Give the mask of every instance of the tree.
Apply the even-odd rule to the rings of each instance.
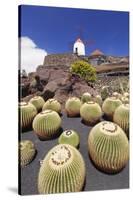
[[[70,69],[71,73],[77,74],[78,75],[82,78],[86,80],[87,82],[91,81],[92,82],[96,81],[96,70],[92,65],[85,61],[81,60],[77,61],[72,64],[71,65]]]

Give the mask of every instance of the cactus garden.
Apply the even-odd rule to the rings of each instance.
[[[49,87],[45,86],[42,92],[38,91],[34,92],[28,96],[22,98],[19,104],[20,124],[21,129],[20,134],[19,157],[19,165],[21,173],[21,194],[47,194],[73,192],[86,191],[129,188],[129,141],[130,137],[129,128],[130,97],[129,88],[129,81],[127,77],[99,77],[94,81],[83,80],[82,73],[76,74],[71,71],[67,74],[67,78],[60,77],[57,82],[53,82]],[[55,77],[59,74],[57,69]],[[39,81],[38,75],[36,80]],[[41,81],[37,84],[42,84]],[[79,63],[83,65],[85,63]]]
[[[89,92],[84,93],[78,97],[74,96],[67,99],[64,104],[65,108],[57,99],[51,98],[46,101],[41,97],[35,97],[27,102],[21,102],[19,105],[20,121],[20,126],[24,128],[30,125],[30,130],[22,130],[20,134],[21,138],[19,146],[19,164],[22,176],[21,177],[22,181],[21,192],[25,194],[25,186],[29,181],[32,186],[32,189],[26,194],[48,194],[55,193],[74,192],[94,190],[97,183],[96,179],[100,180],[105,179],[107,182],[106,189],[120,188],[127,187],[128,178],[129,144],[129,92],[121,92],[113,91],[110,95],[106,87],[101,88],[101,93],[91,96]],[[126,181],[123,187],[115,184],[121,180]],[[98,186],[99,191],[103,189],[104,185],[102,184]],[[122,100],[124,99],[128,100],[128,104],[124,101]],[[94,173],[94,177],[91,177],[90,173]],[[109,184],[111,180],[113,184]]]
[[[24,195],[42,194],[45,198],[47,194],[70,193],[83,193],[87,191],[97,191],[108,190],[129,189],[130,143],[130,82],[129,33],[129,11],[119,11],[107,10],[88,9],[70,8],[52,6],[19,5],[19,44],[20,49],[19,72],[19,103],[18,107],[19,119],[19,146],[18,150],[19,154],[18,162],[19,172],[19,194]],[[91,199],[90,193],[87,193],[87,200]]]

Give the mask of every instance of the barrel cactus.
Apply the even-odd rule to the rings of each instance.
[[[123,96],[127,97],[128,99],[129,97],[129,93],[128,92],[124,92]]]
[[[32,141],[28,140],[22,140],[19,144],[19,156],[20,156],[19,158],[20,162],[20,166],[23,167],[27,165],[32,161],[35,156],[36,150],[34,145]]]
[[[42,108],[45,102],[43,98],[40,96],[33,96],[35,97],[31,98],[29,102],[33,104],[36,108],[38,112],[41,110],[42,110]]]
[[[122,103],[125,104],[129,104],[129,98],[124,96],[122,96],[121,99]]]
[[[79,137],[78,133],[73,130],[65,130],[60,136],[58,140],[59,144],[69,144],[75,147],[78,147],[79,143]]]
[[[47,110],[43,111],[36,115],[36,116],[33,121],[33,129],[38,136],[43,139],[48,139],[55,136],[58,132],[61,126],[61,119],[58,113],[54,111],[50,110]]]
[[[69,192],[78,192],[82,190],[84,184],[85,178],[85,164],[83,159],[80,153],[77,149],[70,145],[66,144],[59,144],[51,149],[46,156],[42,162],[42,164],[39,171],[38,180],[38,190],[40,194],[62,193]]]
[[[105,100],[109,95],[108,86],[103,86],[101,89],[101,94],[102,100]]]
[[[97,167],[98,168],[103,171],[106,172],[110,173],[114,173],[118,172],[125,167],[128,161],[129,157],[129,146],[128,139],[124,131],[116,124],[112,122],[106,121],[102,121],[93,127],[90,132],[88,138],[88,146],[89,154],[92,160]]]
[[[81,102],[79,98],[75,97],[73,97],[69,98],[66,102],[65,107],[66,112],[68,116],[73,117],[78,116],[80,113]]]
[[[96,95],[94,98],[94,101],[100,105],[101,107],[103,102],[102,100],[102,97],[100,95]]]
[[[49,109],[55,111],[59,113],[61,113],[61,104],[59,103],[60,102],[55,99],[50,99],[48,100],[47,100],[43,106],[42,110],[44,110]]]
[[[129,104],[123,104],[121,105],[115,110],[113,118],[113,121],[117,124],[128,134],[129,128]]]
[[[121,94],[117,92],[113,92],[112,95],[114,97],[118,98],[122,95]]]
[[[80,110],[80,114],[83,120],[86,124],[94,124],[98,121],[99,121],[102,115],[102,111],[100,106],[96,102],[90,101],[91,102],[87,102],[82,105]]]
[[[83,93],[83,96],[82,94],[81,99],[82,103],[84,103],[92,100],[92,97],[90,93],[86,92],[87,93]]]
[[[122,104],[121,100],[115,97],[109,97],[106,99],[105,100],[102,105],[102,109],[104,113],[108,118],[108,119],[112,120],[113,119],[113,115],[117,107],[118,107]]]
[[[21,102],[19,103],[20,119],[20,125],[22,129],[23,129],[27,128],[31,126],[33,120],[37,113],[37,111],[34,105],[28,102],[29,103],[25,102]]]

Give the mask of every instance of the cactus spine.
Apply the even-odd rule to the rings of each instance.
[[[128,134],[129,128],[129,104],[123,104],[121,105],[115,110],[113,118],[113,121],[117,124]]]
[[[33,159],[35,155],[36,151],[35,147],[32,141],[28,140],[22,140],[19,145],[19,156],[20,156],[19,158],[21,167],[23,167],[29,164]]]
[[[51,110],[55,111],[59,113],[61,113],[61,104],[55,99],[50,99],[48,100],[47,100],[43,106],[42,110],[50,109]]]
[[[79,135],[73,130],[65,130],[60,136],[58,140],[58,143],[61,144],[69,144],[75,147],[78,147],[79,143]]]
[[[35,97],[31,98],[29,102],[33,104],[36,108],[38,112],[41,110],[45,102],[43,98],[40,96],[33,96]]]
[[[85,103],[81,106],[80,113],[80,114],[85,123],[89,124],[93,124],[100,120],[101,116],[102,116],[102,112],[101,107],[96,103],[91,101],[86,103]]]
[[[114,112],[115,112],[116,108],[122,104],[121,100],[115,97],[110,97],[106,99],[105,99],[104,103],[103,101],[102,109],[106,116],[111,120],[112,120]]]
[[[70,145],[66,144],[59,144],[51,149],[46,156],[43,161],[39,172],[38,179],[38,190],[40,194],[62,193],[67,192],[77,192],[81,191],[84,183],[85,177],[85,164],[83,159],[80,153],[77,149]]]
[[[92,97],[90,93],[86,92],[85,94],[84,92],[81,98],[82,103],[84,103],[92,100]]]
[[[35,107],[35,106],[30,103],[22,102],[19,103],[20,119],[20,125],[22,129],[24,129],[30,127],[30,125],[31,125],[34,118],[37,113],[37,111]]]
[[[100,95],[96,95],[94,99],[94,102],[98,103],[101,107],[103,102],[102,100],[102,97]]]
[[[81,102],[79,98],[75,97],[73,97],[69,98],[66,102],[65,107],[66,112],[68,116],[73,117],[78,116],[80,113]]]
[[[54,111],[50,110],[47,110],[43,111],[41,113],[37,114],[33,121],[33,129],[38,136],[43,139],[47,139],[52,137],[56,135],[61,126],[61,119],[58,113]]]
[[[112,122],[104,121],[102,121],[92,128],[89,134],[88,139],[88,147],[90,156],[92,160],[97,167],[103,171],[111,173],[114,173],[119,171],[123,168],[125,167],[129,158],[129,145],[127,137],[124,131],[116,124]]]

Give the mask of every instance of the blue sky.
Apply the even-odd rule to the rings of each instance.
[[[60,8],[51,7],[31,6],[23,5],[25,6],[21,6],[21,19],[20,28],[21,30],[19,34],[20,37],[29,37],[36,44],[38,48],[43,49],[48,53],[59,53],[70,52],[70,43],[76,40],[79,34],[78,26],[83,28],[83,40],[94,40],[94,44],[86,47],[86,55],[90,54],[93,50],[98,49],[102,51],[107,55],[113,55],[118,56],[129,55],[129,16],[128,12],[105,11],[95,10],[80,9]]]

